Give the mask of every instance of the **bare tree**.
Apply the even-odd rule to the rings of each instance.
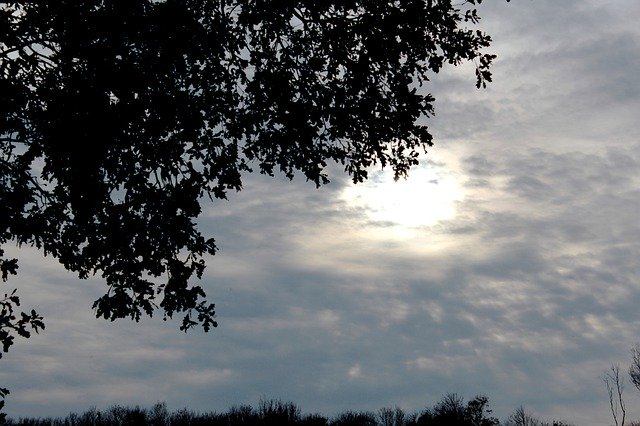
[[[386,407],[380,409],[377,414],[378,420],[378,424],[381,426],[404,426],[407,424],[404,411],[398,407],[392,408]]]
[[[606,372],[602,377],[603,382],[605,383],[609,397],[610,407],[614,421],[616,426],[625,426],[626,411],[623,399],[624,382],[624,378],[620,376],[620,370],[618,365],[612,364],[609,371]],[[621,413],[621,422],[619,422],[619,417]]]
[[[507,421],[507,426],[541,426],[542,423],[537,419],[522,406],[520,406],[512,413]]]

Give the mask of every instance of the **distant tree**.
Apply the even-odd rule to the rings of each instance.
[[[497,418],[491,416],[492,410],[488,408],[488,399],[485,395],[476,396],[476,397],[467,403],[467,407],[466,409],[468,418],[471,426],[488,426],[499,425],[499,422]]]
[[[299,423],[301,416],[300,409],[292,402],[284,402],[277,400],[266,400],[264,399],[259,402],[258,413],[260,424],[267,426],[280,426],[293,425]]]
[[[520,406],[510,415],[506,423],[507,426],[539,426],[540,422],[530,413],[522,406]]]
[[[464,424],[467,416],[463,398],[459,395],[455,393],[449,393],[442,398],[432,409],[434,424],[453,424],[460,425]]]
[[[330,422],[330,426],[378,426],[375,414],[368,412],[364,412],[349,411],[342,413]]]
[[[377,414],[378,420],[378,424],[381,426],[405,426],[408,421],[407,417],[402,409],[398,407],[392,408],[386,407],[380,409]]]
[[[257,424],[259,420],[259,416],[253,408],[249,405],[239,405],[241,406],[231,408],[226,415],[227,420],[229,425],[232,426],[248,424]]]
[[[328,419],[324,416],[319,414],[308,414],[300,419],[299,424],[305,426],[327,426],[329,423]]]
[[[446,395],[432,408],[425,411],[417,420],[417,425],[422,426],[443,426],[447,425],[466,426],[492,426],[499,425],[499,420],[491,415],[492,411],[488,407],[488,397],[481,395],[477,396],[465,404],[462,397],[454,393],[451,393]]]
[[[521,406],[514,411],[509,417],[505,423],[505,426],[572,426],[564,421],[558,420],[546,421],[538,418]]]
[[[148,411],[148,422],[154,426],[165,426],[169,425],[169,413],[165,402],[158,402]]]
[[[620,377],[620,370],[618,365],[612,364],[610,368],[602,377],[602,378],[607,390],[611,412],[616,426],[625,426],[626,410],[623,398],[624,384],[624,377]]]
[[[479,19],[475,6],[482,1],[380,0],[314,1],[200,0],[55,0],[0,2],[0,246],[10,241],[37,247],[83,279],[99,273],[109,288],[93,305],[97,316],[112,320],[127,317],[137,320],[160,309],[166,319],[182,312],[182,331],[200,324],[206,331],[216,326],[214,305],[206,301],[202,287],[189,283],[192,276],[201,277],[205,266],[204,257],[217,251],[213,238],[206,238],[195,228],[203,197],[225,199],[228,191],[241,189],[243,175],[255,170],[271,176],[278,170],[291,179],[298,172],[317,186],[328,183],[327,163],[338,162],[356,183],[364,180],[371,165],[389,166],[399,178],[418,162],[418,156],[432,145],[432,137],[423,119],[432,115],[434,98],[422,86],[447,64],[455,66],[469,60],[476,65],[476,87],[491,81],[490,65],[495,56],[482,52],[491,42],[490,36],[473,28]],[[18,263],[0,251],[0,269],[4,278],[17,273]],[[1,337],[5,350],[12,342],[5,333]]]

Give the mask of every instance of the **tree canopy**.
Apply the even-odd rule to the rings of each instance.
[[[182,330],[201,325],[205,331],[216,326],[214,305],[206,301],[203,289],[190,280],[203,275],[205,256],[216,253],[214,239],[203,236],[194,223],[207,199],[224,199],[228,191],[241,190],[243,176],[253,171],[270,175],[278,171],[290,178],[299,173],[319,187],[328,182],[327,164],[339,163],[355,183],[365,180],[369,166],[391,167],[397,177],[404,176],[433,141],[424,119],[432,115],[434,99],[423,86],[443,67],[469,61],[475,63],[477,88],[491,81],[490,65],[494,56],[483,51],[490,45],[490,36],[476,29],[478,0],[453,3],[449,0],[273,0],[54,0],[43,2],[0,2],[0,245],[10,242],[34,246],[83,278],[98,273],[109,288],[93,305],[97,316],[112,320],[127,317],[137,320],[158,310],[166,317],[183,313]],[[7,349],[11,330],[43,326],[36,313],[19,323],[4,313],[1,338]],[[17,273],[18,263],[0,250],[0,268],[3,280]],[[13,294],[2,305],[10,306]]]

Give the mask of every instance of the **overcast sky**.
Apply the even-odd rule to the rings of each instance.
[[[393,184],[385,173],[375,173],[370,182],[354,188],[344,176],[334,173],[332,184],[317,190],[309,182],[257,176],[246,179],[245,190],[206,208],[201,229],[215,237],[221,251],[209,261],[203,283],[217,308],[219,327],[210,333],[180,333],[177,321],[165,323],[159,318],[111,323],[94,318],[90,305],[105,288],[99,279],[80,281],[50,259],[28,249],[9,249],[21,258],[20,274],[7,285],[20,288],[24,307],[37,307],[47,322],[44,334],[20,340],[0,362],[0,384],[11,389],[6,411],[11,415],[57,415],[115,404],[148,405],[165,400],[170,409],[221,410],[244,403],[256,404],[261,397],[295,401],[303,411],[334,414],[344,410],[370,410],[397,405],[413,413],[433,404],[449,391],[469,398],[484,392],[497,416],[504,419],[521,404],[544,419],[559,418],[585,426],[611,423],[606,391],[600,377],[612,362],[628,368],[631,346],[640,340],[640,29],[640,1],[628,0],[492,0],[481,4],[482,26],[494,37],[494,82],[486,90],[476,91],[472,67],[445,72],[432,81],[437,116],[429,122],[437,143],[408,181]],[[627,382],[628,417],[640,420],[640,393]]]

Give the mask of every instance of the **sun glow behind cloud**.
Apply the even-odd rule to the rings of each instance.
[[[409,234],[411,229],[435,225],[439,222],[454,219],[456,212],[456,203],[464,198],[463,189],[456,176],[442,166],[429,162],[411,170],[407,179],[400,179],[394,182],[392,170],[375,171],[366,182],[360,184],[347,186],[342,193],[342,197],[349,207],[363,210],[369,221],[387,228],[391,227],[396,233]]]

